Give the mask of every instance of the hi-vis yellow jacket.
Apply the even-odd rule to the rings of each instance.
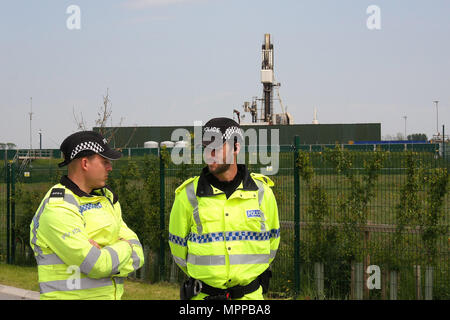
[[[78,188],[68,177],[64,176],[60,183],[50,189],[39,206],[30,226],[30,242],[35,254],[38,267],[39,286],[42,299],[120,299],[123,293],[123,281],[126,276],[143,265],[144,261],[142,247],[135,233],[127,227],[122,219],[120,205],[115,195],[106,187],[99,189],[87,194]],[[102,249],[97,248],[90,244],[89,239],[96,241]],[[131,244],[119,238],[129,240]]]
[[[169,243],[174,260],[183,271],[189,276],[200,280],[213,287],[224,289],[238,285],[246,285],[254,280],[267,269],[275,257],[280,241],[280,231],[277,204],[271,188],[274,184],[269,178],[260,174],[249,174],[244,166],[245,173],[243,180],[231,196],[227,199],[225,194],[220,190],[209,184],[204,176],[206,167],[201,175],[187,180],[176,190],[175,199],[170,216],[169,231]],[[262,299],[260,287],[259,295],[243,298]]]

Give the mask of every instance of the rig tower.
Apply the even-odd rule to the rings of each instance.
[[[261,81],[263,85],[263,90],[264,118],[263,122],[269,122],[273,119],[270,119],[273,113],[273,94],[274,76],[274,72],[273,68],[274,64],[273,45],[270,41],[270,34],[265,34],[264,38],[264,42],[262,46],[262,58],[261,77]]]

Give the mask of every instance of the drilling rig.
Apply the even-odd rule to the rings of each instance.
[[[262,98],[254,97],[251,103],[247,101],[242,105],[244,111],[251,114],[251,124],[273,125],[277,124],[286,125],[293,124],[293,118],[286,110],[282,102],[279,92],[279,88],[282,84],[275,82],[274,69],[274,49],[271,40],[270,34],[265,34],[262,49],[261,81],[263,88],[263,94]],[[276,90],[277,96],[281,109],[281,113],[274,113],[273,100],[274,102],[273,93],[274,89]],[[246,116],[244,115],[241,116],[238,110],[234,109],[233,113],[237,115],[239,121]],[[258,107],[258,102],[260,103],[261,107]]]

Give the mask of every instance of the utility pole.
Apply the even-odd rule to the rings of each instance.
[[[407,137],[406,133],[407,134],[406,126],[407,116],[403,116],[403,117],[405,121],[405,127],[404,132],[405,140],[408,140]]]
[[[434,100],[436,101],[432,101],[435,103],[436,107],[436,122],[437,134],[439,137],[439,133],[438,118],[438,105],[439,101],[438,100]]]
[[[42,157],[42,131],[43,130],[39,129],[39,149],[40,157]]]
[[[30,97],[30,110],[29,114],[30,122],[30,153],[32,149],[32,114],[33,116],[32,107],[32,97]]]
[[[442,140],[443,158],[445,161],[446,156],[445,143],[446,143],[445,140],[445,126],[444,124],[442,125],[443,135]]]

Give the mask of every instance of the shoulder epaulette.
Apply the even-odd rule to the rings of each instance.
[[[269,178],[266,176],[262,174],[254,173],[252,173],[250,174],[253,179],[256,179],[261,181],[270,187],[274,186],[274,182]]]
[[[186,180],[177,188],[176,188],[175,192],[176,194],[178,193],[186,187],[190,182],[194,181],[197,177],[192,177]]]
[[[58,185],[51,189],[50,188],[50,193],[47,199],[48,200],[48,204],[59,205],[66,204],[70,204],[76,207],[77,208],[79,208],[79,203],[75,197],[69,189],[59,187],[59,185]]]
[[[65,193],[65,189],[63,188],[52,188],[49,195],[48,202],[51,204],[59,204],[64,202]]]
[[[53,198],[64,198],[65,194],[65,189],[63,188],[53,188],[51,191],[50,196],[48,197]]]

